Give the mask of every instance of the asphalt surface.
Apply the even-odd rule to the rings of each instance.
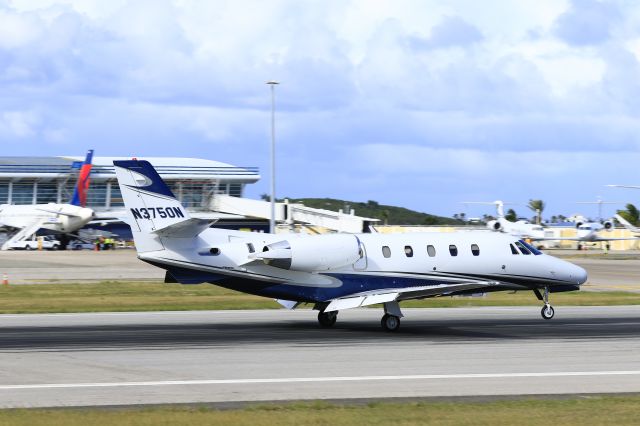
[[[385,333],[380,326],[380,310],[366,309],[341,312],[335,329],[319,329],[312,311],[238,311],[19,315],[0,315],[0,407],[77,406],[317,399],[566,394],[640,392],[640,307],[556,307],[556,318],[544,322],[537,307],[425,309],[406,309],[401,329],[396,333]]]

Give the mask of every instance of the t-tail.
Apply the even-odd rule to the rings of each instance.
[[[114,161],[118,183],[121,191],[128,216],[128,222],[131,228],[138,253],[153,251],[164,250],[168,240],[175,239],[192,238],[210,226],[212,221],[192,218],[149,162],[141,160]]]
[[[87,194],[89,189],[90,181],[90,174],[92,166],[93,150],[88,150],[84,162],[83,162],[80,170],[78,179],[74,193],[70,204],[82,207],[86,207],[87,199]]]

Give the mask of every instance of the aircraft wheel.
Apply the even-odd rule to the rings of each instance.
[[[394,315],[386,314],[382,317],[381,321],[381,325],[385,331],[393,332],[398,330],[400,326],[400,318]]]
[[[321,327],[324,328],[329,328],[336,324],[337,318],[337,311],[327,312],[326,313],[321,311],[318,315],[318,321]]]
[[[554,308],[550,305],[546,305],[542,308],[541,312],[541,316],[546,320],[549,320],[553,318],[554,316]]]

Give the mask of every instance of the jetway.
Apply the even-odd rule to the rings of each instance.
[[[338,212],[322,209],[308,207],[303,204],[286,202],[276,203],[275,216],[276,222],[292,225],[301,224],[317,227],[321,227],[335,232],[354,233],[369,232],[369,226],[378,223],[379,219],[356,216],[354,211],[346,212]],[[216,195],[211,202],[210,209],[214,211],[264,219],[270,218],[271,212],[271,204],[267,201],[255,200],[224,195]]]

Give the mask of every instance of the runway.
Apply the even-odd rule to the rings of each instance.
[[[321,399],[640,392],[640,306],[606,307],[556,307],[556,319],[543,321],[537,307],[424,309],[407,309],[399,333],[384,333],[379,325],[380,309],[366,309],[341,312],[335,329],[319,329],[312,311],[230,311],[80,314],[0,315],[0,407],[68,406]]]

